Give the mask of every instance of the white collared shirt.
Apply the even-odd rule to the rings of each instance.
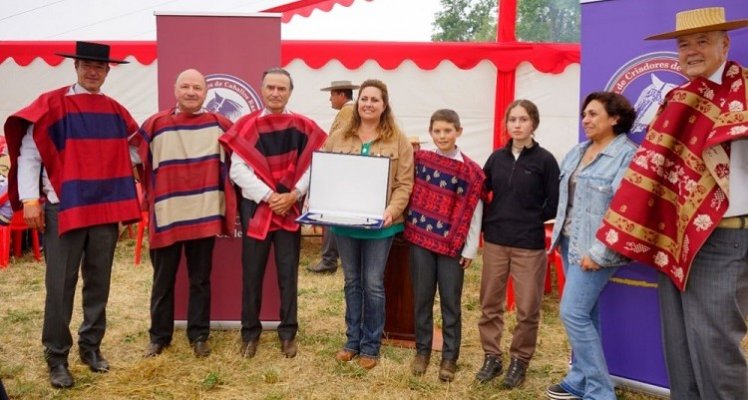
[[[723,217],[728,217],[748,215],[748,139],[732,140],[730,156],[729,183],[729,189],[728,208]],[[722,78],[726,65],[725,61],[715,73],[708,78],[710,81],[722,85]]]

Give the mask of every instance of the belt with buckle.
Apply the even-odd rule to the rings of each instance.
[[[719,222],[718,226],[719,228],[736,229],[748,229],[748,215],[742,215],[744,216],[739,216],[724,218]]]

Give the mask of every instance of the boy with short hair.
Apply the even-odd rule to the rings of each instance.
[[[404,236],[411,244],[410,262],[413,292],[417,353],[411,365],[413,375],[422,375],[428,367],[432,344],[433,320],[433,304],[437,285],[439,290],[443,324],[442,328],[444,343],[438,379],[449,382],[454,379],[461,340],[461,299],[464,271],[475,257],[479,242],[483,205],[481,199],[483,192],[485,175],[481,167],[461,152],[456,145],[456,140],[463,133],[459,118],[455,111],[441,108],[432,114],[429,127],[429,132],[437,149],[431,150],[420,150],[415,152],[415,181],[405,222]]]

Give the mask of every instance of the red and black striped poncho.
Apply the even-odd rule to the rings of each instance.
[[[240,157],[254,170],[255,175],[277,193],[285,193],[291,191],[310,165],[313,151],[319,149],[327,138],[327,134],[312,120],[298,114],[270,114],[262,116],[259,111],[238,120],[229,131],[220,138],[221,142]],[[300,214],[300,207],[296,204],[285,217],[274,214],[266,202],[260,202],[249,224],[247,235],[253,238],[261,240],[265,239],[268,232],[280,229],[296,232],[300,226],[294,221]]]
[[[81,94],[67,95],[70,87],[66,86],[43,94],[28,106],[9,117],[4,126],[12,165],[9,177],[9,191],[14,209],[21,209],[17,188],[17,163],[22,139],[29,125],[34,124],[33,137],[52,185],[60,200],[58,217],[59,236],[70,230],[102,224],[137,221],[140,215],[127,140],[129,134],[137,130],[137,124],[126,109],[113,99],[101,94]]]

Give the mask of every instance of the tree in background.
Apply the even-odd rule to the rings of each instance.
[[[432,25],[434,29],[432,36],[432,41],[455,41],[459,42],[470,41],[488,42],[496,40],[496,14],[497,0],[441,0],[442,10],[435,14],[435,21]]]
[[[546,42],[579,42],[579,21],[580,9],[578,0],[517,0],[517,24],[516,33],[519,41]],[[432,41],[466,41],[489,42],[496,40],[496,32],[497,0],[441,0],[442,10],[435,14],[434,30]]]
[[[518,40],[532,42],[580,42],[580,5],[578,0],[518,0],[517,7],[517,28],[516,32]]]

